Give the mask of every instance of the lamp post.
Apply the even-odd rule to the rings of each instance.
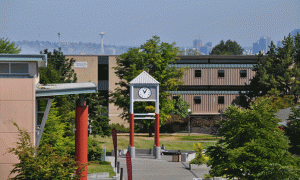
[[[191,109],[188,109],[188,128],[189,132],[188,136],[190,136],[190,129],[191,131],[190,122],[190,115]]]

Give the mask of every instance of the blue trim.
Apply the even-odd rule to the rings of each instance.
[[[252,68],[256,65],[254,64],[170,64],[169,67],[184,68],[182,67],[197,68]]]

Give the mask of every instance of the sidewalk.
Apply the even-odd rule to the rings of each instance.
[[[172,162],[172,156],[168,155],[162,156],[162,159],[155,159],[152,155],[148,154],[136,154],[136,158],[132,158],[132,166],[133,180],[189,180],[193,180],[193,178],[203,178],[205,173],[208,173],[210,168],[207,167],[202,169],[196,170],[192,170],[192,171],[188,169],[189,163],[176,162]],[[126,160],[125,155],[121,155],[123,156],[118,156],[118,161],[120,161],[120,168],[123,168],[123,180],[127,180],[127,173]]]

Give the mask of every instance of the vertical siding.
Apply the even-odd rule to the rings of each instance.
[[[255,73],[252,69],[248,68],[219,68],[190,68],[190,69],[186,71],[182,79],[179,80],[184,81],[185,85],[242,85],[249,84]],[[240,77],[240,70],[247,70],[247,77],[243,78]],[[218,78],[218,70],[224,70],[225,74],[224,78]],[[201,70],[201,77],[195,77],[195,70]]]
[[[190,109],[191,109],[193,113],[191,114],[209,114],[214,113],[212,114],[218,113],[218,110],[223,110],[225,111],[227,106],[232,104],[235,99],[240,95],[236,94],[191,94],[181,94],[184,100],[190,104]],[[201,104],[195,104],[194,101],[194,97],[196,96],[200,96],[201,98]],[[218,96],[224,96],[224,104],[218,104]],[[174,96],[178,96],[175,94],[171,95]]]

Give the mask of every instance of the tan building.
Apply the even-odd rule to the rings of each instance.
[[[97,90],[97,86],[92,82],[56,84],[47,84],[45,85],[39,84],[39,78],[38,67],[47,67],[47,56],[43,54],[35,55],[9,54],[0,54],[0,180],[8,179],[10,172],[13,168],[13,164],[19,163],[18,157],[10,153],[7,153],[9,149],[15,147],[18,140],[18,129],[13,124],[14,121],[21,129],[25,129],[30,134],[31,140],[34,146],[38,146],[41,139],[51,105],[53,96],[59,95],[74,94],[95,93]],[[42,112],[38,107],[41,105],[38,105],[39,99],[44,99],[48,100],[47,105]]]
[[[7,179],[9,172],[13,169],[13,164],[19,161],[16,156],[7,153],[8,149],[14,146],[14,142],[18,140],[18,129],[11,122],[16,122],[20,128],[25,128],[29,133],[32,139],[36,139],[36,115],[35,111],[36,107],[36,86],[39,82],[38,67],[46,67],[46,55],[33,55],[29,56],[15,55],[6,55],[0,54],[0,126],[0,179],[2,180]]]
[[[226,106],[231,104],[238,103],[238,98],[239,91],[245,90],[245,84],[249,84],[251,79],[255,73],[251,70],[255,64],[256,55],[242,55],[228,56],[206,55],[202,55],[198,56],[179,56],[180,60],[175,65],[171,65],[179,68],[188,66],[190,69],[186,71],[182,79],[185,84],[179,87],[178,91],[170,92],[175,99],[177,94],[181,94],[186,101],[191,105],[192,116],[214,116],[219,114],[219,110],[225,110]],[[109,55],[105,56],[93,55],[67,55],[66,58],[74,58],[76,61],[74,69],[78,77],[78,82],[94,81],[98,83],[98,88],[108,100],[108,91],[113,91],[116,87],[115,82],[116,84],[119,80],[114,71],[113,67],[116,67],[116,58],[119,56]],[[128,126],[119,116],[122,111],[112,104],[107,104],[104,106],[108,106],[108,115],[111,119],[111,123],[123,123]]]

